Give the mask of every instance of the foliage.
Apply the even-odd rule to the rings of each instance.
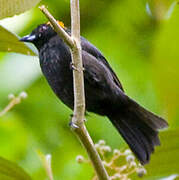
[[[19,41],[18,37],[14,34],[10,32],[6,29],[4,27],[0,26],[0,35],[1,33],[0,40],[0,49],[1,51],[10,52],[14,52],[28,55],[32,55],[34,56],[36,55],[35,52],[32,51],[25,43],[19,42]]]
[[[10,1],[4,0],[0,0],[0,10],[1,8],[0,15],[0,19],[13,16],[24,12],[27,10],[28,10],[33,7],[38,3],[41,1],[39,0],[16,0]]]
[[[14,163],[7,160],[1,157],[0,158],[0,179],[7,180],[31,180],[31,178],[24,170]]]
[[[143,178],[149,180],[159,179],[172,176],[179,173],[179,145],[178,141],[179,133],[179,103],[178,99],[179,95],[179,72],[179,53],[178,49],[179,7],[175,0],[150,0],[146,1],[134,0],[110,0],[97,1],[86,0],[81,2],[81,30],[82,34],[100,49],[108,60],[122,82],[125,90],[128,95],[150,110],[166,118],[170,125],[169,129],[160,133],[162,145],[157,148],[149,164],[145,166],[147,173]],[[43,77],[39,76],[39,65],[36,64],[36,59],[31,56],[27,57],[23,55],[0,53],[0,73],[1,77],[0,86],[0,106],[1,110],[8,104],[7,97],[9,93],[17,93],[25,90],[28,94],[28,98],[3,116],[0,118],[0,140],[1,144],[0,155],[6,158],[16,162],[27,171],[31,175],[33,179],[46,179],[46,174],[35,151],[37,148],[48,154],[52,154],[52,164],[54,179],[59,179],[63,180],[72,179],[91,179],[93,175],[93,170],[89,164],[76,164],[75,157],[79,154],[86,156],[81,146],[69,129],[68,124],[70,112],[55,96],[47,84]],[[87,126],[95,142],[103,138],[112,149],[120,149],[126,147],[126,145],[115,129],[105,117],[100,117],[91,113],[87,118]],[[26,54],[29,50],[32,56],[34,51],[18,41],[17,37],[10,33],[11,29],[6,30],[6,24],[1,23],[0,34],[0,51],[8,51],[9,46],[11,51]],[[67,0],[57,1],[44,0],[40,3],[47,5],[50,10],[57,19],[63,20],[66,26],[70,26],[69,3]],[[30,20],[21,22],[26,24],[19,34],[19,36],[27,34],[39,24],[46,22],[46,20],[36,6],[30,13],[31,17]],[[29,9],[38,2],[30,0],[30,5],[26,4],[24,10]],[[10,14],[2,15],[1,10],[0,18],[10,16],[23,11],[14,11]],[[0,0],[0,11],[2,8],[2,2],[6,1]],[[138,179],[138,176],[133,175],[131,179]],[[17,26],[12,17],[11,23]],[[27,73],[29,69],[32,73]],[[17,86],[12,86],[12,82]],[[22,71],[21,75],[17,74]]]

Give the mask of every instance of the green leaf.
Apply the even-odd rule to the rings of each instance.
[[[5,159],[1,157],[0,158],[0,179],[5,180],[31,180],[31,177],[21,168],[16,164]]]
[[[161,146],[157,147],[154,153],[151,157],[150,163],[144,166],[147,171],[147,174],[143,176],[145,180],[170,180],[164,178],[170,177],[170,178],[174,177],[177,179],[179,178],[175,175],[178,175],[179,171],[179,168],[178,164],[179,160],[179,155],[178,151],[179,147],[178,139],[179,135],[179,129],[174,129],[176,130],[168,130],[160,133]],[[139,177],[138,176],[134,174],[135,175],[131,178],[134,180],[135,179],[139,179]]]
[[[168,119],[171,120],[170,125],[172,122],[172,126],[178,126],[179,124],[178,120],[179,114],[178,107],[179,109],[179,103],[178,99],[179,95],[179,72],[178,74],[179,60],[178,46],[179,38],[178,34],[179,20],[178,22],[179,16],[179,6],[177,6],[170,20],[163,24],[162,23],[162,27],[158,33],[153,43],[154,45],[153,58],[152,56],[153,61],[153,65],[152,67],[156,81],[156,82],[158,89],[158,94],[162,101],[165,105],[167,111]]]
[[[160,177],[169,176],[173,174],[178,174],[179,172],[179,168],[178,164],[179,160],[179,155],[178,151],[179,147],[178,139],[179,135],[179,129],[174,129],[176,130],[169,130],[162,133],[161,134],[161,147],[160,145],[157,149],[156,147],[156,151],[151,158],[151,162],[147,165],[145,166],[147,170],[146,180],[147,179],[152,179],[150,180],[159,179],[156,177]]]
[[[5,0],[0,0],[0,19],[7,18],[5,17],[10,17],[16,15],[17,15],[26,11],[30,9],[36,5],[41,1],[39,0],[13,0],[9,1]]]
[[[0,26],[0,51],[7,52],[14,52],[23,54],[27,55],[36,56],[35,50],[34,50],[28,46],[24,43],[19,41],[18,37],[14,34],[6,29],[4,27]]]

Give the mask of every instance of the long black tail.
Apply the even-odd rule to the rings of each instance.
[[[160,145],[160,141],[158,135],[158,130],[161,129],[165,128],[168,126],[167,122],[163,119],[145,109],[138,104],[136,102],[129,98],[129,104],[128,108],[123,109],[119,109],[118,112],[108,115],[109,118],[125,140],[128,144],[131,149],[141,163],[141,164],[145,164],[149,162],[150,158],[150,154],[154,152],[154,146]]]

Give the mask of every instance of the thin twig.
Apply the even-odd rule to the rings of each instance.
[[[8,105],[1,111],[0,112],[0,117],[1,117],[7,113],[9,111],[16,105],[21,103],[22,99],[28,98],[27,97],[27,93],[26,92],[22,92],[16,97],[12,94],[9,95],[10,101]]]
[[[54,29],[67,44],[71,48],[72,60],[73,66],[75,67],[73,72],[74,88],[74,112],[73,114],[71,126],[75,133],[78,137],[82,143],[86,150],[89,156],[97,175],[98,179],[101,180],[109,180],[109,177],[106,171],[98,153],[90,136],[84,124],[84,120],[85,104],[84,83],[83,71],[82,60],[81,50],[80,35],[80,17],[79,4],[79,0],[71,0],[71,18],[72,36],[70,37],[58,24],[54,17],[49,13],[47,9],[43,6],[40,7],[41,10],[49,20],[52,25]]]
[[[83,69],[81,51],[80,32],[80,15],[79,4],[79,0],[71,0],[71,35],[74,40],[74,47],[70,50],[72,50],[71,55],[72,53],[72,62],[74,66],[79,70],[77,71],[73,71],[74,92],[74,111],[73,115],[74,115],[72,119],[72,123],[77,125],[78,126],[79,126],[84,123],[85,103],[84,83]]]
[[[86,150],[91,161],[97,175],[99,180],[109,180],[109,177],[99,156],[99,155],[94,146],[94,144],[84,124],[79,127],[80,128],[75,128],[74,131],[82,143]]]
[[[44,155],[42,152],[38,151],[37,152],[37,153],[40,159],[41,160],[44,167],[46,171],[47,175],[49,179],[50,180],[54,180],[53,175],[52,169],[51,165],[52,167],[51,162],[51,158],[52,158],[51,154]]]
[[[15,98],[9,102],[9,103],[0,113],[0,117],[1,117],[14,107],[16,105],[20,103],[21,101],[22,100],[18,97],[16,98]]]
[[[69,47],[70,45],[70,48],[73,48],[74,47],[74,43],[72,39],[59,24],[55,19],[49,12],[45,7],[44,5],[43,5],[39,7],[40,9],[47,18],[48,20],[49,18],[49,20],[52,25],[54,29],[57,33],[65,42]]]

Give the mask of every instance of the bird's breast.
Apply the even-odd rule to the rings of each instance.
[[[70,67],[71,57],[70,51],[64,47],[57,46],[59,47],[53,46],[49,47],[47,46],[40,51],[39,55],[40,59],[40,63],[41,69],[43,73],[49,84],[55,93],[65,104],[71,108],[73,107],[73,86],[72,71]]]

